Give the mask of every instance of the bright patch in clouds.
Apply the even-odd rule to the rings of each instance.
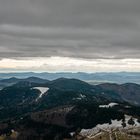
[[[130,71],[134,72],[136,71],[140,71],[140,59],[82,59],[66,57],[32,57],[34,58],[7,59],[8,58],[2,59],[0,61],[0,71],[39,71],[37,72],[44,71],[49,71],[53,72],[60,71],[70,71],[75,72],[79,71],[84,72],[102,72],[107,71],[105,72],[115,71],[113,72],[120,71]]]

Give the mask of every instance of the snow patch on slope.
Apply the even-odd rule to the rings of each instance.
[[[40,91],[40,93],[36,100],[37,102],[41,97],[42,99],[43,94],[44,94],[50,89],[47,87],[34,87],[31,89],[36,89]]]
[[[113,107],[119,104],[117,103],[110,103],[107,105],[99,105],[99,108],[106,108]]]
[[[77,98],[73,98],[73,100],[81,100],[87,97],[85,96],[87,95],[80,94]]]

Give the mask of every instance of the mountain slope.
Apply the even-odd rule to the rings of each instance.
[[[19,82],[25,82],[23,81],[34,83],[40,83],[41,84],[49,82],[49,80],[43,79],[36,77],[29,77],[24,79],[20,79],[13,77],[12,78],[6,79],[4,79],[0,80],[0,88],[5,88],[3,87],[11,86]]]
[[[123,100],[135,105],[140,105],[140,85],[132,83],[128,83],[119,85],[120,84],[116,84],[104,83],[106,84],[101,84],[97,86],[95,87],[97,87],[103,92],[105,93],[103,94],[109,94],[111,96],[117,95],[123,99]]]
[[[50,82],[49,82],[48,86],[55,88],[58,88],[62,90],[67,90],[67,91],[71,90],[76,91],[80,91],[78,92],[83,91],[81,92],[87,91],[87,90],[92,92],[92,91],[94,88],[95,87],[83,81],[76,79],[70,79],[64,78],[60,78],[55,80],[54,80]]]
[[[36,78],[28,78],[27,77],[28,81],[19,81],[13,85],[3,88],[0,92],[0,135],[5,136],[5,134],[10,135],[17,134],[17,140],[24,140],[31,139],[36,140],[40,139],[44,140],[47,139],[51,140],[56,139],[62,140],[64,138],[70,138],[70,132],[78,132],[81,130],[79,128],[83,129],[87,129],[92,128],[99,124],[107,123],[111,124],[112,120],[121,120],[118,122],[123,122],[124,118],[126,114],[136,118],[140,120],[140,107],[132,105],[134,99],[139,98],[140,89],[140,85],[129,83],[120,85],[107,83],[94,86],[82,81],[75,79],[71,79],[61,78],[51,81],[47,81],[37,83]],[[41,95],[41,88],[48,89]],[[13,78],[11,81],[17,80]]]
[[[23,81],[21,81],[9,87],[7,87],[2,90],[0,90],[0,108],[3,108],[0,111],[2,114],[5,108],[10,109],[17,110],[17,112],[21,112],[22,109],[23,111],[22,112],[27,113],[28,113],[28,111],[42,110],[48,108],[50,108],[63,105],[77,104],[79,102],[92,102],[96,103],[103,102],[101,103],[107,102],[107,99],[96,94],[94,94],[94,87],[82,81],[74,79],[65,79],[61,78],[63,79],[58,79],[54,81],[48,82],[44,84],[40,83],[35,83]],[[35,100],[40,96],[41,91],[40,91],[34,87],[47,87],[49,88],[48,92],[43,94],[39,100]],[[12,114],[15,115],[17,114]]]
[[[60,78],[55,80],[42,83],[39,80],[39,83],[34,82],[22,81],[22,80],[15,84],[9,87],[7,87],[2,90],[0,90],[0,111],[1,115],[4,111],[5,113],[5,118],[9,116],[8,115],[5,109],[20,112],[20,114],[24,114],[30,112],[42,110],[51,108],[64,105],[75,105],[81,103],[107,104],[111,102],[123,103],[127,105],[131,104],[136,105],[140,105],[140,85],[134,84],[128,83],[130,84],[117,85],[119,84],[109,84],[111,83],[102,84],[95,86],[89,84],[85,82],[76,79],[72,79]],[[42,94],[40,99],[37,98],[41,95],[41,91],[34,87],[44,87],[49,88],[47,92]],[[18,114],[13,114],[13,116],[17,115]],[[11,81],[16,79],[10,79]],[[27,79],[30,80],[30,78]],[[31,80],[32,81],[32,77]]]

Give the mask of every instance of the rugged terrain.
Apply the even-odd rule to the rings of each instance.
[[[139,138],[139,134],[138,132],[139,128],[140,116],[140,85],[132,83],[120,84],[115,84],[107,83],[96,85],[91,85],[83,81],[77,79],[73,79],[61,78],[51,81],[38,78],[34,77],[30,77],[25,79],[19,79],[15,78],[5,79],[0,81],[4,86],[0,91],[0,139],[5,140],[11,139],[24,140],[28,139],[32,140],[43,140],[47,139],[51,140],[56,139],[61,140],[66,138],[69,139],[91,139],[95,140],[102,139],[104,140],[109,138],[110,140],[117,139],[130,138],[129,135],[132,136],[136,134]],[[107,124],[107,128],[97,128],[99,124],[105,126],[103,125]],[[121,124],[117,127],[112,124],[116,121]],[[83,129],[86,132],[91,132],[93,133],[83,133]],[[99,130],[97,132],[91,131],[95,129]],[[125,116],[130,116],[128,120]],[[129,119],[129,128],[127,125]],[[70,135],[73,133],[75,135]],[[127,131],[130,129],[131,131]]]

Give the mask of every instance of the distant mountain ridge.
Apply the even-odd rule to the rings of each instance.
[[[9,86],[11,86],[19,82],[24,82],[27,81],[25,82],[37,83],[42,84],[47,82],[50,80],[43,79],[36,77],[30,77],[22,79],[16,78],[17,77],[12,77],[8,79],[4,79],[0,80],[0,87],[3,88]]]
[[[14,77],[22,79],[25,78],[23,79],[30,77],[36,77],[50,80],[54,80],[62,77],[67,78],[73,78],[78,79],[89,82],[89,83],[96,84],[109,82],[114,83],[120,83],[118,84],[126,83],[130,83],[128,82],[140,84],[140,72],[112,72],[108,73],[104,72],[94,73],[89,73],[79,72],[75,73],[67,72],[51,73],[45,72],[40,73],[28,72],[22,72],[20,73],[0,73],[0,78],[5,79],[9,78]]]

